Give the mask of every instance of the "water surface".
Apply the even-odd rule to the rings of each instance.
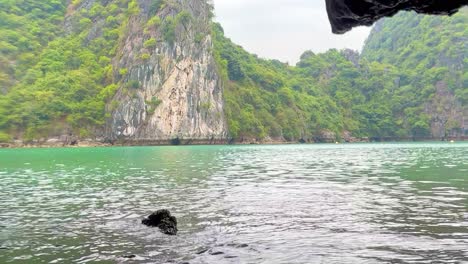
[[[463,263],[468,261],[468,144],[414,143],[404,144],[241,146],[140,147],[118,148],[47,149],[0,149],[0,263],[252,263]],[[179,218],[179,236],[166,236],[153,229],[141,225],[141,218],[159,208],[168,208]],[[137,256],[130,260],[122,257],[132,254]]]

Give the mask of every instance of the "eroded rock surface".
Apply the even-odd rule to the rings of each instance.
[[[369,26],[381,18],[388,16],[392,16],[401,10],[413,10],[419,13],[443,15],[451,15],[457,12],[462,7],[468,4],[468,0],[326,0],[328,15],[334,33],[342,34],[350,30],[354,27],[364,25]]]
[[[213,54],[213,45],[210,32],[212,15],[210,6],[205,0],[173,1],[164,6],[155,14],[151,10],[151,0],[139,0],[141,12],[129,20],[128,34],[123,41],[118,59],[113,62],[115,69],[120,69],[121,86],[109,107],[112,114],[108,122],[107,137],[113,140],[122,140],[132,142],[169,142],[176,138],[182,141],[189,139],[194,143],[219,143],[227,138],[227,126],[225,121],[222,85]],[[162,26],[151,26],[150,20],[159,16]],[[167,25],[168,21],[174,21],[173,26]]]

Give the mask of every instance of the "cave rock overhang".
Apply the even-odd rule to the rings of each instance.
[[[342,34],[350,30],[354,27],[361,26],[369,26],[381,18],[394,15],[401,10],[411,10],[424,14],[447,15],[451,15],[455,13],[462,7],[468,4],[468,0],[326,0],[327,10],[333,33]]]

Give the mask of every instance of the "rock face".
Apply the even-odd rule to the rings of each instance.
[[[419,15],[407,12],[402,12],[390,19],[383,19],[376,23],[363,49],[362,56],[363,60],[395,65],[401,73],[395,80],[395,87],[398,87],[395,94],[399,96],[403,95],[411,100],[412,107],[418,106],[418,110],[412,113],[418,113],[420,118],[405,119],[412,115],[408,112],[399,114],[403,119],[407,126],[412,126],[412,138],[433,139],[431,140],[462,139],[468,135],[468,98],[465,94],[467,85],[466,80],[467,65],[466,56],[468,48],[468,36],[462,32],[468,23],[468,8],[464,8],[451,17],[429,16]],[[399,105],[398,100],[393,105]]]
[[[139,0],[140,13],[129,20],[128,33],[122,42],[119,55],[113,62],[116,78],[121,78],[121,85],[108,109],[111,113],[106,131],[106,138],[130,142],[143,142],[147,144],[154,142],[170,143],[174,139],[180,140],[189,139],[191,143],[212,143],[223,142],[227,137],[227,128],[223,110],[223,97],[222,84],[216,66],[212,51],[213,46],[210,33],[212,13],[212,8],[205,0],[169,1],[154,13],[153,0]]]
[[[177,226],[177,221],[176,217],[172,216],[168,210],[162,209],[164,210],[159,210],[151,214],[149,217],[142,220],[142,224],[152,227],[158,227],[162,233],[169,235],[176,235],[178,231]]]
[[[447,83],[440,81],[436,85],[436,93],[432,100],[426,103],[425,108],[425,113],[431,117],[430,123],[431,137],[435,139],[445,140],[448,138],[458,138],[463,136],[466,129],[465,119],[468,117],[468,108],[464,108],[461,102],[457,101],[454,95],[449,89]]]
[[[413,10],[419,13],[443,15],[451,15],[455,13],[463,6],[468,4],[468,0],[326,0],[327,9],[333,33],[341,34],[350,30],[354,27],[364,25],[369,26],[381,18],[388,16],[392,16],[401,10]]]

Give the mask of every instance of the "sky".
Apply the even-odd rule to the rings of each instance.
[[[216,21],[221,23],[225,31],[225,35],[248,51],[256,54],[264,58],[275,59],[295,65],[303,51],[310,50],[317,53],[333,48],[341,49],[348,48],[360,51],[370,31],[369,27],[359,27],[343,35],[336,35],[332,34],[326,11],[325,0],[214,0]]]

